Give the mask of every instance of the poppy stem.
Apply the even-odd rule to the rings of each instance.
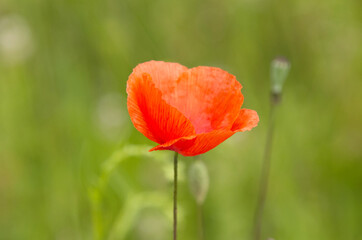
[[[198,223],[198,234],[199,240],[203,240],[204,239],[204,235],[203,220],[203,209],[202,205],[204,204],[201,203],[197,203],[197,207]]]
[[[262,220],[264,207],[267,195],[268,187],[269,183],[269,179],[271,164],[271,156],[272,144],[274,132],[275,118],[275,114],[276,108],[280,101],[280,94],[272,94],[271,97],[270,118],[267,135],[264,155],[263,159],[262,170],[260,180],[258,199],[257,206],[255,210],[254,220],[253,235],[253,240],[260,240],[261,238]]]
[[[174,159],[174,185],[173,204],[173,240],[177,240],[177,194],[178,170],[178,152],[175,152]]]

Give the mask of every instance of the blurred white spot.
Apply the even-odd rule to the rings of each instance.
[[[7,15],[0,18],[0,53],[1,59],[5,64],[10,65],[14,65],[22,62],[28,58],[32,53],[34,48],[31,30],[25,19],[20,16],[16,15]]]
[[[152,213],[143,214],[138,223],[136,229],[138,231],[136,231],[138,239],[144,240],[155,239],[160,240],[169,239],[169,234],[168,223],[165,218],[161,215],[156,213]]]
[[[126,104],[124,104],[120,95],[121,94],[111,93],[102,97],[99,101],[97,105],[95,120],[102,134],[109,140],[120,140],[128,135],[129,129],[125,124],[127,119],[128,114],[125,109]]]

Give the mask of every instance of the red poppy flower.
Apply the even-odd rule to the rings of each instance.
[[[189,69],[177,63],[171,63],[159,61],[150,61],[138,65],[129,77],[127,84],[127,90],[128,96],[127,103],[130,116],[135,128],[152,141],[160,144],[150,150],[173,150],[185,156],[195,156],[209,151],[224,141],[235,133],[250,130],[258,124],[259,118],[255,110],[241,109],[243,101],[243,96],[240,91],[242,87],[234,76],[219,68],[202,66]]]

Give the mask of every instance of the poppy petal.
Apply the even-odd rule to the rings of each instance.
[[[165,98],[165,96],[172,95],[177,84],[177,80],[182,73],[188,70],[188,68],[178,63],[166,62],[160,61],[156,61],[152,60],[138,65],[134,68],[132,75],[135,77],[141,77],[144,72],[150,75],[152,81],[155,85],[155,87],[161,91],[164,100],[169,104],[170,104]]]
[[[243,96],[240,91],[242,87],[233,75],[219,68],[211,67],[197,67],[188,70],[180,75],[177,81],[177,85],[173,91],[167,91],[161,90],[165,101],[179,110],[186,117],[191,121],[195,129],[196,133],[201,133],[210,132],[214,130],[231,127],[237,117],[243,101]]]
[[[158,143],[162,144],[174,139],[177,139],[181,137],[194,135],[195,131],[190,121],[181,113],[175,108],[166,103],[162,98],[162,92],[156,88],[149,74],[144,73],[142,74],[131,74],[127,83],[127,91],[128,95],[127,102],[128,110],[132,121],[137,130],[138,130],[149,139]]]
[[[248,109],[241,109],[238,116],[231,129],[231,131],[236,132],[241,132],[245,131],[250,130],[258,125],[259,119],[259,117],[256,111]]]
[[[201,154],[206,152],[214,148],[234,134],[235,133],[229,130],[221,129],[220,130],[216,130],[206,133],[199,134],[192,136],[180,138],[161,145],[159,145],[151,149],[150,151],[159,150],[171,150],[176,151],[185,156],[193,156]]]

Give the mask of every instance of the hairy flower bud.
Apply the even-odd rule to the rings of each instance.
[[[283,85],[288,74],[290,69],[290,63],[286,58],[282,57],[277,57],[272,61],[271,66],[271,90],[273,94],[277,95],[281,94],[283,86]]]
[[[203,162],[199,160],[197,160],[191,164],[189,171],[189,184],[190,190],[195,199],[197,203],[201,205],[205,200],[209,187],[209,179],[208,172],[207,168]]]

